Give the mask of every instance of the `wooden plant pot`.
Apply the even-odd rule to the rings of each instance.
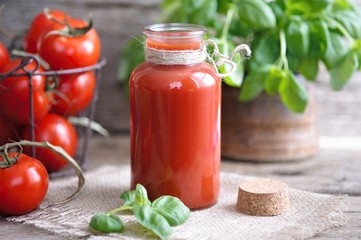
[[[309,157],[315,154],[318,150],[318,141],[315,100],[311,90],[309,94],[309,102],[306,111],[302,114],[291,113],[281,102],[278,96],[268,96],[264,94],[249,102],[243,103],[238,100],[239,93],[239,89],[230,87],[223,85],[222,96],[222,138],[221,153],[223,158],[229,158],[239,160],[264,161],[280,161],[295,160]]]

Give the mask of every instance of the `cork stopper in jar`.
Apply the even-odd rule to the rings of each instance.
[[[239,187],[239,190],[237,202],[237,210],[245,214],[259,216],[273,216],[281,214],[285,212],[289,209],[290,205],[289,197],[288,192],[288,186],[283,182],[277,180],[271,179],[259,178],[243,182]]]

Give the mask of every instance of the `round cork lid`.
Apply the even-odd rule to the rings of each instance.
[[[262,216],[273,216],[278,215],[285,212],[289,209],[290,205],[289,197],[288,192],[288,187],[285,183],[278,180],[273,179],[261,178],[249,180],[240,184],[239,189],[237,203],[237,210],[245,214],[251,215]]]

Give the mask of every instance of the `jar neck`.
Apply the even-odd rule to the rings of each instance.
[[[169,24],[156,24],[148,26],[144,29],[144,33],[146,36],[146,43],[147,47],[156,49],[169,50],[198,50],[202,48],[204,35],[206,32],[206,28],[198,25],[188,24],[184,24],[173,23]]]

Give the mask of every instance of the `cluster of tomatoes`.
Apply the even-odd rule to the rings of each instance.
[[[96,77],[93,71],[75,71],[78,73],[64,74],[59,74],[52,76],[43,73],[47,71],[72,70],[94,65],[98,62],[100,55],[100,40],[96,31],[89,22],[75,18],[62,11],[45,9],[42,13],[38,14],[33,20],[24,39],[23,45],[24,51],[38,57],[48,64],[43,66],[37,61],[32,58],[11,58],[5,46],[0,42],[0,75],[12,74],[0,79],[0,146],[12,140],[32,140],[38,142],[47,141],[54,145],[62,147],[72,157],[76,154],[78,137],[75,127],[67,120],[67,116],[76,116],[86,108],[92,100],[96,84]],[[37,207],[45,196],[47,185],[48,173],[59,171],[67,165],[67,161],[61,156],[46,148],[36,148],[36,159],[31,158],[32,151],[31,147],[24,147],[23,153],[17,156],[17,163],[7,168],[0,168],[0,194],[1,198],[0,215],[22,214],[30,211]],[[10,172],[20,176],[20,167],[23,172],[38,174],[24,183],[25,188],[12,191],[9,189],[15,186],[9,179]],[[28,198],[31,206],[18,206],[13,208],[15,199],[23,199]],[[0,162],[5,160],[3,155],[0,155]],[[32,102],[29,101],[29,94],[32,94]],[[24,189],[33,189],[31,194]],[[30,124],[32,110],[32,119],[34,124]],[[31,80],[32,88],[28,87]],[[38,165],[38,159],[42,164]]]

